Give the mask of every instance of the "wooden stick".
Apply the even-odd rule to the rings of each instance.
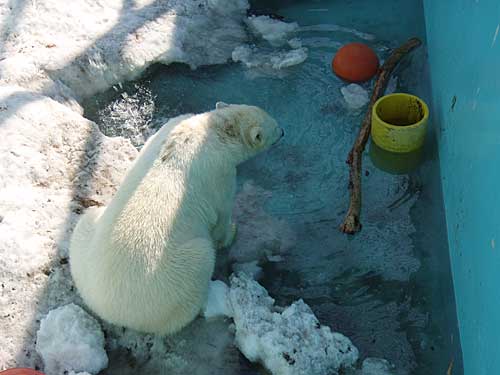
[[[412,38],[393,51],[389,57],[384,63],[379,72],[366,113],[359,132],[346,162],[350,168],[349,179],[350,201],[349,209],[343,223],[340,227],[341,231],[348,234],[353,234],[361,230],[360,216],[361,206],[361,177],[362,155],[369,137],[371,129],[372,108],[375,103],[384,92],[390,77],[395,67],[405,55],[415,48],[421,45],[421,41],[417,38]]]

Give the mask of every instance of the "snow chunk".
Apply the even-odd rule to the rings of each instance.
[[[279,53],[271,57],[271,61],[273,69],[280,69],[300,64],[307,59],[307,49],[303,48],[298,48],[300,49],[296,49],[283,53]]]
[[[232,316],[232,310],[228,300],[228,296],[229,290],[228,286],[223,282],[219,280],[209,282],[207,302],[203,312],[204,318],[209,319],[214,317],[225,316]]]
[[[268,42],[272,46],[263,46],[261,42],[256,45],[241,45],[235,48],[232,53],[232,59],[236,62],[242,62],[249,68],[259,68],[264,71],[278,70],[300,64],[307,59],[307,49],[302,47],[302,41],[298,38],[294,38],[290,39],[290,34],[298,30],[298,23],[286,23],[272,18],[268,16],[252,16],[247,18],[246,23],[253,34],[258,38]],[[279,50],[274,47],[285,47]]]
[[[394,375],[394,366],[390,364],[387,360],[378,358],[366,358],[363,362],[361,375]]]
[[[285,44],[289,34],[295,32],[298,28],[298,23],[287,23],[262,15],[264,16],[252,16],[247,18],[246,22],[253,34],[269,42],[271,45],[276,47]]]
[[[300,64],[307,59],[307,48],[302,48],[285,51],[276,51],[266,52],[254,47],[245,45],[237,47],[233,52],[232,57],[233,61],[238,62],[242,62],[249,68],[256,68],[273,69],[278,70]]]
[[[364,88],[357,84],[353,83],[341,88],[341,92],[349,108],[354,109],[358,109],[364,106],[369,102],[369,98],[368,93]]]
[[[300,300],[278,313],[273,300],[262,286],[244,274],[231,277],[231,286],[229,294],[234,313],[234,321],[236,329],[236,345],[249,360],[255,362],[260,362],[270,371],[274,374],[287,375],[322,375],[328,373],[337,373],[338,368],[351,366],[358,360],[358,351],[348,338],[339,333],[332,332],[329,327],[321,326],[309,306]]]
[[[51,311],[41,322],[40,328],[37,334],[37,340],[36,349],[44,361],[46,374],[61,374],[68,370],[78,372],[85,371],[94,374],[108,366],[108,358],[104,349],[104,336],[98,322],[80,307],[72,303]]]

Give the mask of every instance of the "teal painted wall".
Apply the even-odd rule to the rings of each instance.
[[[500,30],[500,0],[424,0],[433,97],[432,110],[432,121],[438,134],[441,171],[453,275],[465,371],[465,375],[500,374]]]

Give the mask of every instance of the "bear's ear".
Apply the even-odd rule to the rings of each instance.
[[[229,107],[229,104],[228,104],[224,102],[216,102],[216,109],[220,109],[222,108]]]
[[[247,135],[249,139],[248,138],[248,143],[253,147],[258,147],[262,145],[264,141],[262,130],[260,126],[252,126],[249,130],[248,134]]]

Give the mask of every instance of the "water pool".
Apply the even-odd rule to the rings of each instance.
[[[139,146],[151,131],[174,115],[211,110],[217,101],[258,105],[275,117],[286,132],[286,138],[270,151],[242,165],[238,170],[240,190],[234,215],[240,227],[238,240],[228,254],[220,257],[216,277],[225,280],[235,264],[257,260],[263,271],[261,282],[278,303],[285,305],[300,298],[309,304],[321,322],[351,338],[363,357],[382,357],[392,362],[400,374],[445,374],[453,359],[453,375],[462,373],[459,343],[436,146],[432,121],[419,168],[396,176],[374,166],[367,149],[363,162],[363,230],[355,236],[345,236],[338,229],[348,205],[348,171],[345,161],[365,112],[348,109],[339,90],[346,85],[331,73],[330,63],[333,55],[344,42],[361,41],[372,46],[383,60],[390,49],[412,36],[425,37],[423,10],[421,1],[329,1],[253,2],[253,11],[281,15],[286,22],[297,22],[301,27],[297,35],[309,52],[305,63],[281,70],[251,69],[238,62],[192,70],[185,65],[153,66],[140,80],[126,84],[87,100],[85,116],[97,122],[106,134],[129,136]],[[207,322],[200,320],[166,343],[179,361],[153,354],[155,342],[138,355],[132,350],[111,352],[109,374],[145,373],[258,374],[264,370],[246,361],[232,345],[231,334],[225,321]],[[417,94],[429,103],[430,86],[424,45],[397,69],[397,90]]]

